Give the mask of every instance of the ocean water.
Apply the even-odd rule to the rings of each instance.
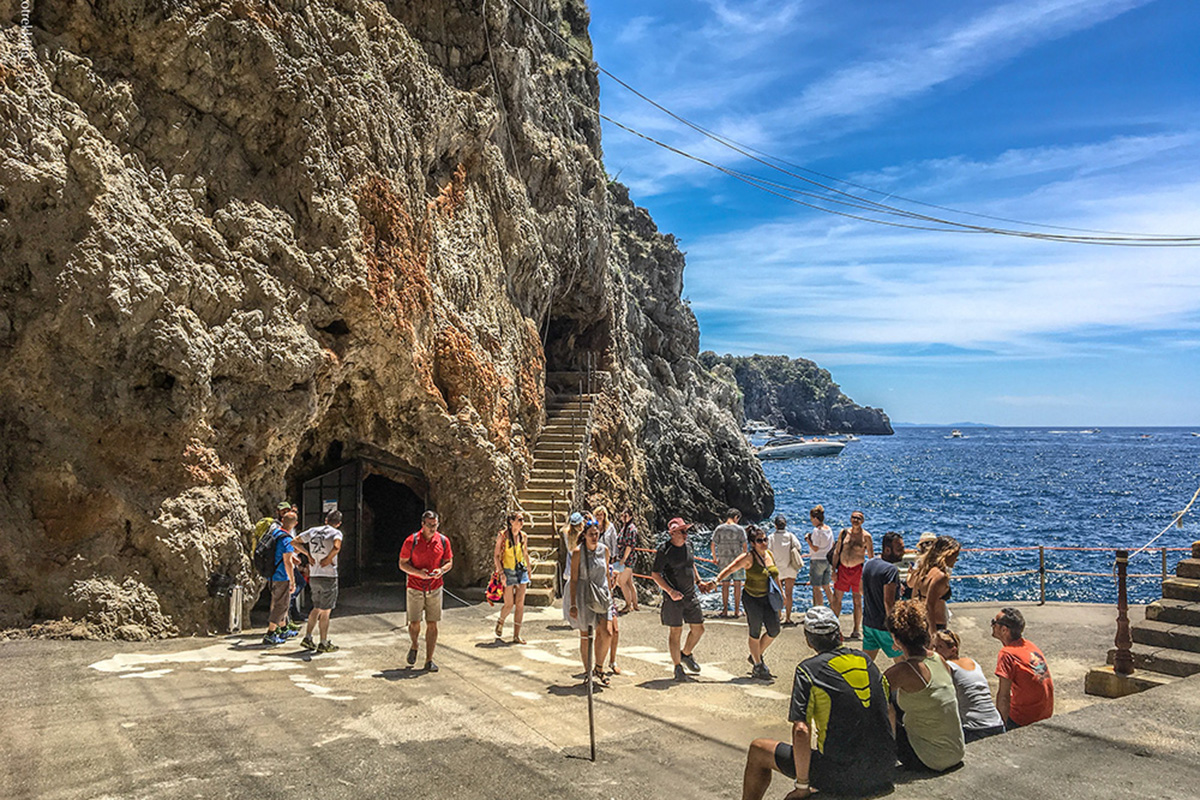
[[[801,535],[809,527],[808,510],[818,502],[826,508],[826,521],[835,532],[848,525],[851,510],[862,509],[877,546],[884,531],[903,532],[907,546],[914,547],[921,531],[956,536],[965,548],[954,573],[988,577],[955,579],[952,584],[955,600],[1038,600],[1038,575],[992,577],[999,573],[1038,569],[1038,551],[969,552],[970,548],[1061,547],[1097,547],[1137,549],[1162,530],[1200,487],[1200,437],[1182,428],[1111,428],[1088,434],[1081,429],[1013,428],[965,428],[961,439],[950,438],[950,428],[899,428],[893,437],[865,437],[850,443],[839,456],[764,461],[764,470],[776,493],[776,512],[786,516],[791,530]],[[1098,573],[1103,576],[1048,574],[1046,600],[1116,603],[1113,552],[1046,551],[1046,569]],[[1130,573],[1152,573],[1155,577],[1129,579],[1129,602],[1147,602],[1161,596],[1161,547],[1186,547],[1200,537],[1200,501],[1179,529],[1174,527],[1130,563]],[[1170,575],[1176,562],[1189,553],[1168,551]],[[797,587],[799,599],[808,596],[808,587]]]

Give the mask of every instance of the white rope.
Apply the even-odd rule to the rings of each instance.
[[[1166,525],[1162,531],[1148,541],[1140,548],[1129,555],[1131,557],[1144,551],[1165,534],[1173,526],[1182,527],[1182,522],[1183,518],[1192,508],[1200,496],[1200,487],[1198,487],[1191,499],[1183,509],[1175,513],[1171,522]]]

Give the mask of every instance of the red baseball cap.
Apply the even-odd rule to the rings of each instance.
[[[690,523],[686,523],[682,518],[677,517],[670,520],[668,524],[668,532],[672,534],[680,530],[685,530],[691,527]]]

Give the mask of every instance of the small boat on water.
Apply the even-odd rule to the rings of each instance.
[[[962,433],[960,429],[955,429],[951,431],[950,438],[964,438]]]
[[[770,440],[756,451],[757,456],[761,459],[771,459],[816,456],[827,456],[838,455],[846,446],[846,442],[821,439],[807,440],[798,436],[782,436]]]

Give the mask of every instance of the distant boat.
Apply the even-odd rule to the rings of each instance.
[[[955,429],[951,431],[950,438],[963,438],[963,434],[962,434],[961,430]]]
[[[827,456],[838,455],[846,446],[845,442],[821,439],[817,440],[806,440],[798,436],[785,436],[772,439],[757,450],[757,456],[761,459],[777,459],[813,456]]]
[[[1086,429],[1079,432],[1082,434],[1095,434],[1100,432],[1100,429]]]

